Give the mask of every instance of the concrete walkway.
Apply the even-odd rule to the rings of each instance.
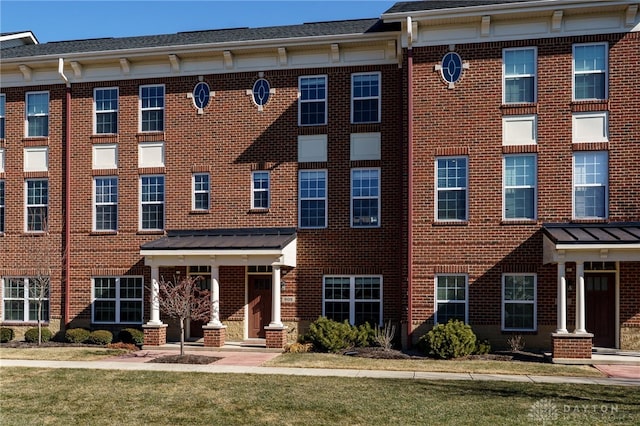
[[[536,383],[585,384],[628,386],[640,387],[640,379],[616,378],[568,377],[522,375],[506,375],[462,373],[448,373],[405,371],[361,370],[349,369],[301,368],[265,367],[257,365],[238,365],[238,361],[230,365],[232,356],[228,355],[226,364],[219,361],[212,364],[203,365],[183,364],[150,363],[143,357],[121,358],[97,361],[57,361],[35,360],[20,360],[0,359],[0,368],[20,367],[82,369],[158,371],[216,373],[276,375],[363,378],[407,379],[420,380],[453,380],[500,381]],[[279,354],[262,353],[261,355],[274,357]],[[221,357],[222,353],[215,352],[213,356]],[[258,363],[258,359],[253,359],[253,364]]]

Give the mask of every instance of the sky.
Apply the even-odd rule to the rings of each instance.
[[[153,0],[131,1],[122,0],[100,1],[58,1],[0,0],[0,32],[7,33],[31,30],[40,43],[68,40],[165,34],[187,31],[244,27],[263,27],[348,19],[377,18],[393,5],[395,1],[369,0],[326,0],[322,1],[310,0],[285,1],[203,0],[177,1]]]

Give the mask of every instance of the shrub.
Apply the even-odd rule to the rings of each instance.
[[[487,354],[491,352],[491,346],[488,340],[482,340],[484,341],[477,340],[476,343],[476,348],[474,352],[474,354],[481,355],[483,355]]]
[[[91,332],[87,340],[87,343],[99,345],[107,345],[111,343],[113,339],[113,336],[111,332],[107,330],[96,330]]]
[[[352,346],[361,347],[365,347],[372,346],[376,341],[376,331],[367,321],[365,323],[353,328],[354,330],[354,338]]]
[[[381,330],[376,324],[375,331],[375,342],[386,351],[391,350],[393,346],[393,340],[395,336],[396,330],[396,326],[389,321],[384,326]]]
[[[10,341],[14,339],[15,335],[14,330],[11,328],[4,327],[0,327],[0,343],[5,343]]]
[[[66,330],[65,335],[65,341],[69,343],[82,343],[86,342],[90,335],[90,331],[86,329],[82,328],[74,328]]]
[[[28,329],[25,333],[25,341],[31,343],[38,343],[38,327]],[[52,334],[50,330],[45,327],[41,327],[41,342],[47,342],[52,339]]]
[[[121,330],[118,336],[118,340],[124,343],[130,343],[134,344],[139,347],[142,347],[144,343],[144,335],[143,331],[133,328],[126,328]]]
[[[444,359],[458,358],[472,354],[476,348],[476,336],[471,327],[458,320],[451,320],[445,324],[438,324],[430,331],[420,338],[421,342],[420,346],[430,355]]]
[[[507,344],[509,347],[511,352],[518,352],[523,350],[525,346],[524,338],[520,335],[513,335],[507,339]]]
[[[354,330],[347,320],[343,322],[338,322],[324,317],[320,317],[310,325],[309,330],[305,337],[306,341],[312,343],[315,349],[322,352],[338,352],[352,346],[355,336]]]

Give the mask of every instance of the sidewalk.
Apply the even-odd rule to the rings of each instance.
[[[0,359],[0,368],[15,367],[50,368],[117,370],[126,370],[215,373],[306,376],[316,376],[360,378],[408,379],[419,380],[454,380],[497,381],[540,383],[584,384],[627,386],[635,386],[640,387],[640,379],[616,378],[570,377],[519,375],[508,375],[424,372],[340,369],[263,367],[256,365],[239,365],[238,361],[232,365],[226,364],[221,360],[211,364],[203,365],[150,363],[140,359],[133,359],[120,358],[100,361],[57,361],[35,360],[20,360]],[[274,357],[278,354],[263,354],[258,355]],[[221,352],[216,352],[214,356],[221,356]],[[253,360],[254,364],[259,361]]]

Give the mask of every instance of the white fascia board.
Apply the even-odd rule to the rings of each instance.
[[[158,257],[167,256],[211,256],[220,257],[239,256],[237,257],[246,256],[278,256],[282,255],[283,251],[278,249],[273,249],[263,250],[259,249],[229,250],[220,250],[212,249],[208,250],[204,249],[195,249],[193,250],[140,250],[140,256],[146,256]]]
[[[555,246],[556,250],[573,251],[603,250],[632,250],[630,251],[640,250],[640,244],[635,243],[631,244],[556,244]]]
[[[25,40],[28,42],[23,44],[39,44],[39,43],[34,34],[30,31],[26,31],[24,32],[15,33],[11,34],[7,34],[0,36],[0,41],[5,42],[12,40],[18,40],[20,39]]]

